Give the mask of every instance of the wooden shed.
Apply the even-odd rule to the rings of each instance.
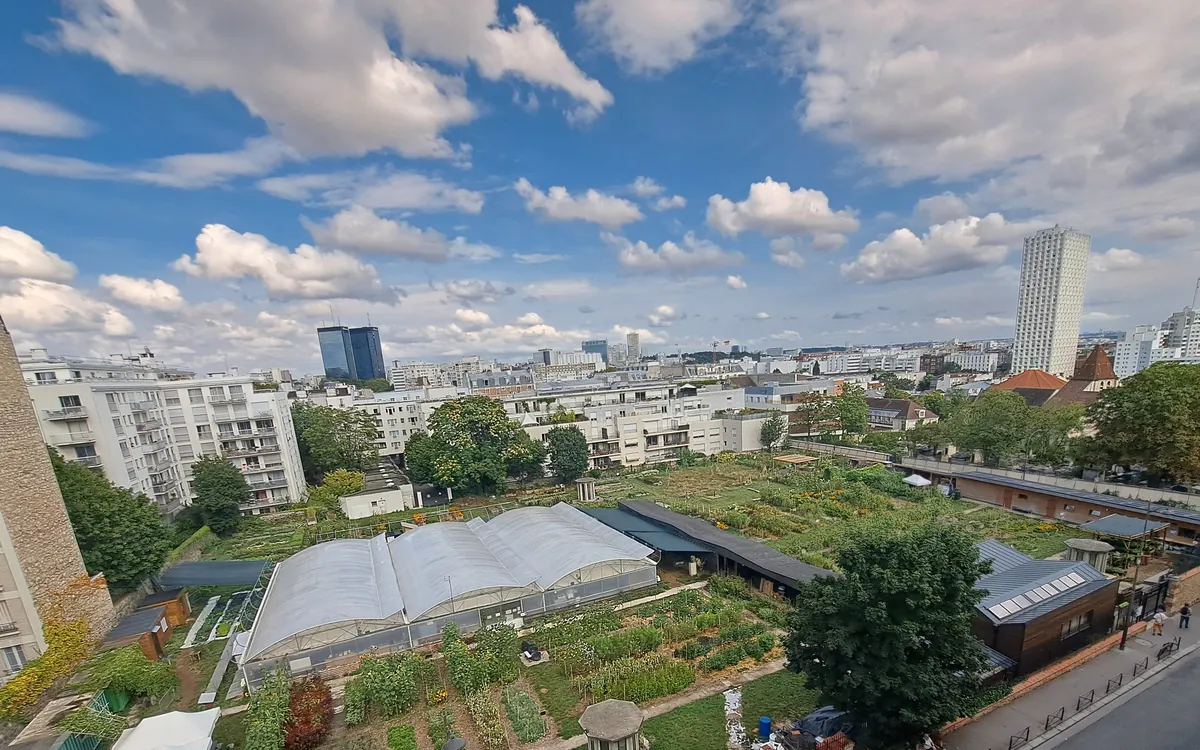
[[[136,642],[147,659],[154,661],[162,658],[164,647],[171,635],[172,627],[167,617],[167,605],[160,605],[137,610],[120,621],[107,636],[102,646],[106,649],[123,647]]]
[[[174,588],[149,594],[137,606],[137,610],[141,610],[161,606],[167,606],[166,614],[167,620],[171,627],[177,627],[186,623],[190,617],[191,611],[186,589],[182,588]]]

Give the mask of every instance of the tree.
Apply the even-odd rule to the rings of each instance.
[[[809,436],[817,432],[824,433],[837,422],[838,412],[833,399],[828,396],[817,393],[796,394],[793,399],[796,409],[793,413],[795,417],[795,422],[798,427],[797,431],[804,436]]]
[[[221,457],[206,457],[198,460],[192,465],[192,487],[197,497],[193,503],[204,523],[215,533],[220,535],[237,530],[240,520],[240,508],[251,499],[251,490],[240,470]]]
[[[531,439],[520,426],[509,418],[500,402],[485,396],[469,396],[448,402],[437,408],[429,417],[429,435],[414,435],[406,442],[406,463],[416,480],[435,483],[441,486],[485,494],[503,493],[508,476],[539,476],[545,457],[545,445]]]
[[[1021,453],[1026,441],[1030,421],[1034,418],[1031,414],[1031,409],[1020,395],[1012,391],[988,389],[971,406],[956,413],[950,424],[950,435],[954,444],[961,449],[982,452],[985,464],[998,465]]]
[[[924,376],[917,385],[917,390],[922,391],[927,391],[933,388],[936,380],[932,374],[925,374]]]
[[[1162,361],[1123,381],[1121,387],[1102,390],[1098,400],[1087,409],[1087,417],[1096,430],[1094,452],[1105,458],[1108,464],[1143,465],[1152,473],[1187,483],[1200,483],[1200,366]]]
[[[321,485],[316,487],[310,487],[308,491],[308,505],[326,513],[332,513],[340,517],[344,516],[338,498],[357,492],[362,489],[365,477],[363,473],[339,469],[326,474]]]
[[[926,422],[916,426],[912,429],[901,433],[911,450],[916,451],[919,446],[925,446],[936,450],[950,444],[949,425],[944,422]]]
[[[765,451],[773,451],[787,434],[787,420],[782,411],[775,410],[762,424],[760,430],[760,441]]]
[[[954,390],[949,395],[936,391],[925,394],[921,399],[924,407],[938,415],[941,420],[951,420],[960,411],[971,404],[969,397],[962,391]]]
[[[868,415],[869,411],[864,389],[856,385],[845,385],[836,402],[839,425],[844,435],[860,435],[866,433],[868,429]]]
[[[1067,406],[1029,409],[1029,418],[1026,424],[1026,435],[1024,443],[1024,451],[1028,459],[1042,465],[1059,466],[1067,463],[1071,455],[1071,435],[1083,431],[1084,407],[1076,403]]]
[[[811,372],[813,376],[819,376],[821,373],[819,361],[815,360],[814,359]]]
[[[573,427],[560,426],[547,431],[544,440],[548,447],[550,473],[564,484],[569,484],[584,475],[588,467],[588,452],[587,439],[580,430]]]
[[[975,589],[976,581],[990,570],[990,562],[981,561],[972,539],[962,530],[936,523],[926,523],[903,532],[877,526],[850,536],[835,553],[843,575],[820,577],[801,585],[790,620],[786,645],[789,670],[806,673],[809,685],[837,708],[848,712],[865,724],[873,748],[909,747],[923,735],[970,711],[985,663],[982,647],[971,631],[971,621],[983,593]]]
[[[378,450],[373,443],[380,438],[374,415],[354,410],[341,409],[298,402],[292,407],[293,421],[301,459],[307,482],[313,485],[319,484],[327,473],[340,469],[351,471],[362,471],[378,463]]]
[[[126,489],[114,486],[100,474],[78,463],[66,460],[57,451],[50,449],[50,456],[56,478],[88,573],[92,575],[103,572],[110,586],[117,590],[131,590],[161,569],[171,548],[170,532],[154,504],[143,495],[136,495]]]
[[[874,450],[890,453],[896,453],[905,442],[905,433],[897,431],[877,431],[869,433],[862,438],[861,445]]]

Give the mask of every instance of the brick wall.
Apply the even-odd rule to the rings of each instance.
[[[1200,567],[1196,567],[1174,578],[1169,585],[1166,605],[1167,611],[1175,612],[1185,604],[1194,605],[1200,600]]]
[[[40,615],[45,618],[50,606],[62,603],[59,593],[73,589],[72,604],[76,614],[87,617],[97,633],[112,625],[112,604],[102,579],[82,588],[73,585],[88,578],[66,511],[8,331],[0,319],[0,453],[4,462],[4,470],[0,472],[0,507],[12,538],[19,565]]]

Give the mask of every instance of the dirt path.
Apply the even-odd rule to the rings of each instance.
[[[180,682],[179,691],[180,698],[176,703],[182,710],[186,710],[195,705],[199,697],[203,677],[199,672],[200,663],[189,656],[194,652],[190,649],[182,652],[176,657],[173,667],[174,671]]]

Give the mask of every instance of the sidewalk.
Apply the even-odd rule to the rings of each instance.
[[[1001,707],[946,736],[944,742],[947,750],[1007,750],[1011,737],[1022,734],[1029,726],[1031,739],[1044,732],[1047,716],[1065,707],[1064,718],[1068,719],[1077,712],[1080,697],[1094,690],[1094,698],[1097,702],[1104,697],[1110,679],[1114,681],[1112,691],[1118,690],[1115,683],[1120,677],[1122,686],[1127,686],[1133,678],[1133,669],[1148,657],[1150,670],[1154,668],[1158,651],[1164,643],[1181,636],[1181,650],[1200,643],[1200,626],[1194,616],[1192,628],[1182,630],[1178,626],[1178,616],[1171,616],[1165,625],[1163,637],[1151,636],[1147,630],[1129,638],[1124,652],[1114,648],[1047,683],[1007,705]],[[1145,671],[1139,666],[1139,676]]]

